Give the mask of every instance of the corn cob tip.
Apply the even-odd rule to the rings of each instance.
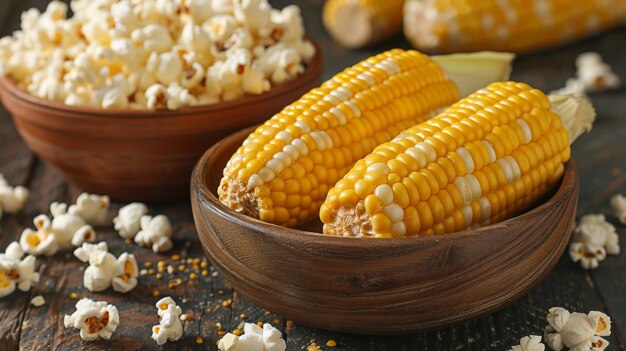
[[[596,117],[596,112],[594,108],[586,98],[572,95],[562,95],[552,94],[548,96],[553,110],[561,117],[562,122],[568,133],[570,144],[574,142],[579,136],[591,130]]]
[[[515,58],[515,54],[510,53],[483,51],[485,52],[459,54],[441,55],[437,55],[431,57],[438,65],[444,69],[447,75],[458,87],[461,97],[466,97],[477,90],[487,86],[493,82],[504,81],[508,81],[512,68],[511,64]]]
[[[324,6],[323,17],[325,26],[334,39],[341,45],[347,48],[354,49],[374,44],[399,32],[402,27],[402,13],[404,0],[387,0],[384,2],[377,0],[369,1],[371,0],[356,1],[350,0],[328,0]]]

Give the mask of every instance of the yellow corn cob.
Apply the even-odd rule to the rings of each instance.
[[[429,114],[458,100],[459,96],[456,86],[430,58],[415,51],[393,50],[368,59],[337,75],[280,112],[254,131],[246,140],[227,165],[218,191],[221,201],[233,209],[262,220],[284,226],[295,226],[316,217],[328,191],[354,164],[380,144],[390,140],[403,130],[429,118]]]
[[[521,82],[493,83],[455,104],[436,117],[403,132],[392,141],[378,146],[372,153],[361,160],[330,190],[320,212],[325,234],[347,236],[399,237],[436,234],[458,231],[473,225],[495,222],[511,217],[534,202],[559,180],[564,170],[563,163],[570,158],[569,141],[574,139],[590,126],[595,115],[592,107],[583,98],[569,97],[549,97]]]
[[[402,25],[402,13],[405,0],[328,0],[324,6],[323,17],[325,27],[338,43],[349,48],[357,48],[374,44],[396,34],[401,31]]]
[[[525,52],[552,47],[590,35],[626,21],[626,1],[622,0],[434,0],[408,0],[405,5],[404,18],[404,28],[406,36],[416,48],[431,52],[464,52],[482,50]]]

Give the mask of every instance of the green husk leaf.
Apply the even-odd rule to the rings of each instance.
[[[494,82],[501,81],[508,81],[511,73],[511,64],[515,56],[515,54],[486,51],[482,52],[432,56],[432,59],[444,69],[450,79],[455,82],[459,90],[462,99],[480,89],[485,87]]]
[[[589,101],[585,98],[580,96],[552,94],[548,96],[552,106],[552,110],[560,116],[563,124],[568,133],[571,144],[582,134],[591,130],[596,117],[596,111]]]

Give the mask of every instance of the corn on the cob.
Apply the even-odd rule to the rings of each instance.
[[[525,52],[552,47],[590,35],[626,21],[626,1],[622,0],[434,0],[408,0],[405,5],[404,18],[404,28],[406,36],[415,47],[430,52],[464,52],[482,50]]]
[[[310,92],[259,127],[249,136],[227,164],[218,192],[221,201],[232,209],[267,222],[293,227],[316,217],[329,189],[359,160],[380,144],[390,140],[403,130],[434,116],[436,111],[458,100],[459,94],[456,85],[436,63],[428,57],[415,51],[405,51],[396,49],[368,59],[344,71]],[[495,57],[495,71],[506,77],[511,57],[507,55]],[[452,77],[461,77],[462,92],[468,90],[469,82],[458,65],[448,63]],[[485,78],[499,80],[484,66],[485,74],[478,74],[479,79],[472,83],[486,86]],[[466,69],[472,70],[471,63]]]
[[[336,41],[343,46],[350,48],[357,48],[374,44],[400,32],[402,28],[402,13],[405,0],[328,0],[324,6],[323,15],[323,20],[326,28]]]
[[[455,104],[436,117],[403,132],[392,141],[378,146],[370,155],[359,161],[330,192],[320,211],[325,234],[347,236],[399,237],[436,234],[458,231],[470,226],[499,221],[513,216],[535,201],[560,179],[570,155],[569,143],[590,126],[595,116],[593,108],[582,97],[548,97],[541,92],[522,83],[506,82],[492,84]]]

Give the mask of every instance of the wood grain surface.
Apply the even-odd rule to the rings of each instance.
[[[219,336],[215,323],[221,322],[224,330],[234,330],[242,320],[239,314],[246,313],[248,321],[275,322],[284,331],[289,351],[305,349],[313,340],[325,350],[333,350],[324,346],[330,338],[337,342],[336,350],[354,351],[449,350],[505,350],[527,334],[542,334],[547,309],[556,305],[579,311],[601,310],[609,314],[614,322],[608,350],[623,350],[626,337],[626,254],[609,256],[596,271],[585,272],[564,256],[545,280],[514,304],[488,316],[434,331],[397,336],[374,336],[337,333],[305,326],[266,312],[235,292],[220,275],[203,277],[188,287],[188,272],[178,273],[174,277],[185,277],[185,285],[168,289],[169,274],[158,280],[153,275],[141,277],[139,287],[125,296],[109,291],[93,295],[81,286],[83,264],[66,254],[40,260],[39,269],[43,274],[41,282],[28,293],[19,292],[0,300],[0,350],[216,350],[215,343]],[[615,224],[607,201],[616,192],[626,193],[626,90],[613,92],[591,95],[599,116],[593,132],[580,138],[574,146],[573,155],[579,169],[581,184],[578,214],[603,213]],[[6,110],[0,108],[0,171],[14,184],[21,184],[32,188],[32,197],[25,211],[17,216],[7,214],[1,219],[0,252],[27,227],[32,227],[32,217],[47,211],[50,202],[56,200],[74,201],[79,192],[63,183],[59,174],[45,166],[33,156],[18,136]],[[545,53],[522,56],[515,61],[513,78],[548,91],[562,86],[574,73],[574,61],[577,54],[591,50],[600,52],[622,78],[626,81],[626,27],[581,42]],[[68,297],[73,291],[79,296],[106,300],[116,304],[120,310],[122,324],[109,342],[81,342],[76,331],[62,328],[63,314],[72,312],[75,301]],[[319,15],[322,0],[298,1],[303,9],[308,32],[321,42],[327,58],[324,77],[329,77],[343,68],[375,53],[393,47],[409,47],[402,38],[368,50],[350,52],[331,42],[322,27]],[[162,295],[172,295],[193,318],[185,324],[185,335],[181,341],[160,348],[150,338],[149,329],[157,320],[152,292],[160,288]],[[152,214],[163,213],[171,217],[176,226],[174,254],[186,253],[189,257],[203,258],[195,233],[189,202],[150,205]],[[44,8],[48,0],[2,0],[0,7],[0,35],[8,34],[19,27],[19,13],[31,7]],[[140,264],[162,260],[173,263],[169,256],[159,256],[146,249],[124,243],[111,229],[97,228],[98,235],[107,241],[116,255],[126,249],[136,254]],[[29,304],[31,297],[40,294],[46,298],[47,304],[38,309]],[[622,243],[626,243],[626,227],[617,225]],[[292,1],[285,0],[272,2],[281,7]],[[233,300],[231,307],[222,307],[222,301]],[[111,216],[123,203],[114,203]],[[203,344],[195,343],[198,336],[203,338]]]

